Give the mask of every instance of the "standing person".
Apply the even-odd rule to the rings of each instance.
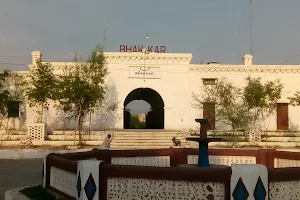
[[[104,148],[106,149],[110,149],[111,138],[111,134],[108,134],[107,138],[105,138],[104,143]]]

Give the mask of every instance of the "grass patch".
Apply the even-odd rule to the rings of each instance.
[[[38,186],[27,188],[21,190],[20,193],[26,196],[32,200],[63,200],[62,198],[58,198],[50,193],[40,185],[41,186]]]

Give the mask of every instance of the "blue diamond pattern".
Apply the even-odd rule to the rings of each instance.
[[[234,200],[247,200],[249,195],[249,194],[241,178],[240,177],[235,188],[232,195],[233,195]]]
[[[78,174],[77,184],[76,189],[77,187],[77,193],[79,199],[81,192],[81,179],[80,170]]]
[[[260,176],[259,177],[255,187],[254,194],[255,200],[265,200],[266,196],[266,190]]]
[[[88,200],[92,200],[96,192],[97,188],[95,182],[91,173],[90,174],[84,187],[85,192],[88,199]]]

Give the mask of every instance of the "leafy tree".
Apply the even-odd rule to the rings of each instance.
[[[0,114],[1,116],[0,127],[2,126],[2,122],[4,118],[4,117],[8,116],[8,106],[11,100],[13,100],[13,96],[11,92],[9,90],[9,80],[12,76],[11,72],[9,70],[5,70],[0,73]],[[8,131],[8,119],[7,117],[6,132]]]
[[[25,76],[21,74],[15,73],[11,73],[7,80],[7,85],[9,89],[9,92],[11,97],[11,101],[23,101],[25,100],[24,91],[24,80]]]
[[[192,93],[192,97],[194,101],[193,107],[198,109],[202,109],[204,103],[215,103],[215,121],[222,121],[222,123],[231,127],[232,131],[243,128],[249,123],[250,117],[247,108],[243,99],[243,95],[242,90],[237,87],[232,84],[234,83],[229,82],[225,79],[220,79],[222,80],[217,81],[215,85],[206,85],[202,88],[202,92],[199,94]]]
[[[11,99],[11,95],[8,88],[7,87],[7,81],[10,76],[11,78],[11,74],[10,71],[6,70],[5,70],[1,73],[0,74],[0,114],[2,117],[6,115],[7,113],[7,104]]]
[[[247,104],[249,111],[251,111],[253,115],[253,125],[256,125],[259,120],[265,121],[265,119],[271,115],[274,111],[276,108],[278,100],[281,98],[281,94],[284,86],[283,85],[280,81],[280,79],[276,79],[275,81],[267,81],[265,84],[261,83],[261,78],[251,78],[250,76],[246,78],[246,86],[243,91],[244,99]]]
[[[53,72],[53,68],[51,64],[49,63],[43,63],[40,59],[36,61],[36,65],[29,75],[28,80],[26,83],[25,90],[26,95],[28,100],[29,100],[29,105],[37,107],[42,110],[38,110],[40,117],[38,118],[38,122],[44,122],[43,117],[45,108],[46,109],[48,109],[49,101],[54,100],[54,95],[53,97],[56,82],[56,78]]]
[[[230,82],[225,79],[218,80],[215,85],[206,85],[202,88],[202,92],[198,95],[194,93],[192,95],[194,102],[193,106],[198,109],[203,107],[203,103],[213,103],[216,105],[215,112],[215,117],[216,121],[222,121],[224,125],[229,125],[232,130],[241,129],[247,129],[250,125],[255,125],[260,119],[264,120],[272,114],[276,107],[278,101],[281,97],[283,86],[279,79],[272,81],[268,81],[264,84],[261,83],[261,78],[256,78],[246,77],[246,86],[242,89],[235,86]]]
[[[9,77],[7,77],[6,82],[6,88],[8,89],[10,98],[8,100],[6,103],[7,111],[6,117],[7,117],[6,131],[8,134],[8,128],[9,120],[18,116],[19,112],[19,107],[25,99],[24,92],[23,83],[24,79],[24,75],[16,73],[10,73]]]
[[[15,73],[11,73],[9,70],[5,70],[0,73],[0,113],[1,117],[0,124],[0,128],[2,125],[2,121],[4,117],[7,117],[6,131],[8,131],[8,122],[10,117],[8,111],[9,113],[9,108],[12,108],[16,105],[12,102],[15,101],[22,101],[23,99],[22,80],[22,76],[19,75]]]
[[[83,121],[85,117],[89,112],[93,112],[95,108],[99,107],[102,104],[106,90],[104,85],[105,81],[105,78],[108,73],[106,65],[106,60],[101,47],[98,45],[91,53],[88,59],[84,61],[76,55],[74,61],[76,66],[66,66],[59,78],[55,94],[55,99],[58,100],[59,104],[63,107],[64,111],[70,111],[77,120],[77,128],[79,136],[79,144],[82,145],[82,133]]]
[[[137,115],[135,115],[131,114],[130,117],[130,128],[135,129],[144,129],[146,127],[146,123],[144,122],[140,122],[140,121]]]
[[[294,94],[294,96],[290,97],[287,98],[289,99],[291,104],[294,106],[299,106],[300,104],[300,91],[296,91]]]

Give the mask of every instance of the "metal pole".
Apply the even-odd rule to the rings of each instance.
[[[104,19],[104,31],[103,44],[103,50],[105,53],[106,49],[106,16]]]
[[[145,44],[144,59],[144,70],[145,70],[146,70],[146,65],[145,67],[146,64],[145,63],[146,57],[145,57],[148,50],[147,51],[148,45],[148,39],[150,38],[148,34],[147,34],[145,38]],[[143,78],[145,83],[145,71],[144,71]]]
[[[103,44],[104,48],[103,46],[104,53],[106,50],[106,30],[104,30],[104,40]]]
[[[252,56],[253,54],[253,40],[252,25],[252,0],[250,0],[249,5],[250,20],[250,52]]]

